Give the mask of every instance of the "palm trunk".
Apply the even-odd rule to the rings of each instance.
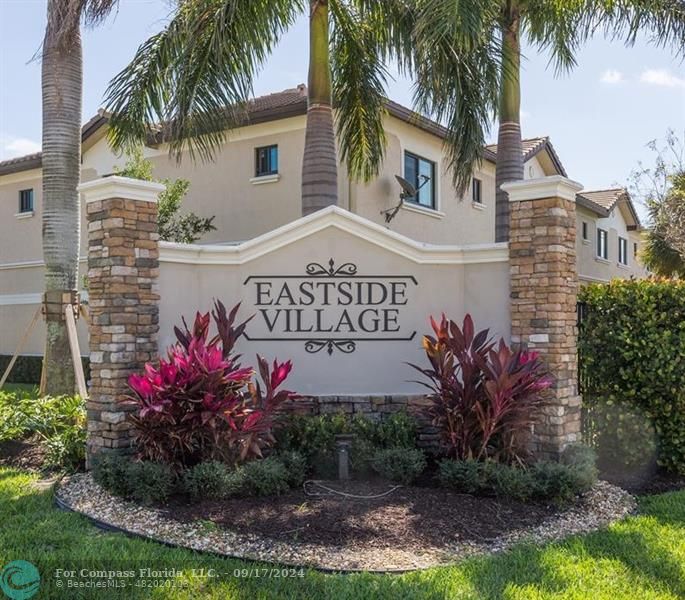
[[[43,218],[43,251],[45,266],[45,276],[47,336],[45,361],[46,393],[52,395],[73,394],[75,386],[74,371],[70,356],[68,338],[63,312],[68,296],[77,289],[80,227],[80,208],[77,188],[80,177],[82,90],[82,53],[80,33],[80,9],[74,9],[75,3],[62,0],[49,0],[47,24],[43,47],[42,70],[42,110],[43,118],[42,151]]]
[[[310,55],[308,85],[308,106],[302,176],[302,214],[307,215],[338,202],[337,177],[337,161],[332,109],[331,76],[329,53],[329,17],[328,0],[310,0]]]
[[[500,106],[496,174],[496,242],[504,242],[509,240],[509,203],[508,194],[501,190],[501,185],[506,182],[522,180],[524,175],[520,118],[520,13],[515,1],[507,6],[502,26],[502,86],[500,92]]]

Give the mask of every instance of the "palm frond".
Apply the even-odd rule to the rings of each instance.
[[[360,17],[353,7],[340,1],[332,1],[330,6],[334,24],[331,50],[333,81],[333,96],[336,107],[336,128],[342,159],[346,162],[349,174],[356,180],[367,182],[377,175],[385,155],[386,141],[383,119],[385,114],[385,88],[387,72],[381,57],[381,53],[376,34],[370,23]]]
[[[589,8],[594,19],[593,31],[603,29],[606,36],[611,39],[622,39],[628,46],[633,45],[637,38],[638,34],[645,34],[654,45],[665,48],[672,47],[675,54],[681,57],[685,56],[685,3],[681,0],[588,0]]]
[[[456,2],[449,0],[417,0],[417,19],[414,31],[414,95],[416,108],[447,127],[446,147],[448,164],[457,193],[461,196],[471,182],[473,166],[481,160],[486,135],[489,130],[491,116],[497,111],[501,73],[501,51],[498,42],[498,7],[494,3],[471,0]]]
[[[571,70],[577,64],[576,55],[580,47],[592,33],[594,17],[591,5],[594,0],[527,0],[525,10],[523,14],[523,27],[531,42],[537,46],[539,50],[550,52],[550,61],[553,65],[557,74]]]
[[[111,81],[106,94],[106,106],[112,113],[110,124],[110,140],[115,149],[123,149],[142,142],[161,125],[160,137],[169,143],[171,152],[179,159],[186,148],[192,159],[211,160],[225,139],[226,131],[238,124],[245,115],[245,104],[251,96],[255,76],[282,34],[294,21],[303,8],[301,0],[271,0],[264,2],[249,0],[193,0],[180,3],[174,16],[162,32],[152,37],[140,47],[131,63]]]

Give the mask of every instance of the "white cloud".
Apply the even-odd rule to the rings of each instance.
[[[16,157],[37,152],[41,150],[41,145],[33,140],[26,138],[21,138],[8,135],[0,135],[0,158],[2,160]]]
[[[602,83],[613,85],[618,84],[624,81],[623,74],[619,71],[615,69],[607,69],[602,75],[600,79]]]
[[[673,74],[668,69],[649,69],[642,72],[640,76],[640,81],[646,84],[665,87],[676,88],[685,88],[685,79],[679,77]]]

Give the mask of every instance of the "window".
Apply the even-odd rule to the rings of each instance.
[[[409,198],[406,200],[430,208],[435,208],[435,163],[413,154],[409,152],[405,152],[404,168],[405,178],[418,190],[417,197]]]
[[[472,183],[472,201],[475,203],[482,204],[482,180],[475,178],[473,178]]]
[[[608,259],[608,232],[605,230],[597,228],[597,257],[604,259]]]
[[[582,223],[582,239],[586,241],[590,239],[589,238],[588,223],[584,221]]]
[[[627,265],[628,263],[627,243],[627,239],[622,237],[618,237],[618,260],[620,264]]]
[[[256,177],[258,177],[278,174],[278,145],[271,145],[273,146],[260,147],[256,149],[256,164],[255,171]]]
[[[633,246],[633,255],[635,259],[637,259],[638,253],[638,243],[634,243]]]
[[[27,189],[19,191],[19,212],[24,213],[33,212],[33,189]]]

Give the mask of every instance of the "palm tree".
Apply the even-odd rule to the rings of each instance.
[[[652,42],[660,46],[674,45],[677,54],[685,50],[685,3],[667,0],[497,0],[492,2],[441,0],[415,0],[413,5],[415,60],[412,70],[416,77],[416,100],[421,109],[447,124],[449,129],[448,148],[455,186],[461,194],[470,183],[472,164],[481,157],[490,117],[493,113],[499,117],[497,162],[496,241],[508,240],[509,218],[508,196],[501,189],[502,183],[523,179],[520,116],[521,93],[520,86],[521,40],[523,34],[537,50],[548,51],[558,73],[569,70],[576,64],[575,55],[581,44],[599,30],[612,39],[623,39],[630,46],[640,31],[650,35]]]
[[[59,310],[48,310],[46,315],[47,329],[45,361],[46,393],[51,395],[72,394],[75,386],[66,327],[62,317],[65,301],[77,288],[80,227],[80,208],[77,190],[80,177],[82,78],[82,52],[80,26],[82,18],[89,24],[95,24],[110,12],[117,0],[47,0],[47,23],[42,51],[42,116],[43,251],[45,266],[44,278],[46,298],[49,307],[59,307]]]
[[[272,0],[265,2],[250,0],[188,0],[180,4],[166,28],[143,44],[129,65],[113,79],[107,92],[106,103],[111,113],[110,140],[114,148],[120,150],[145,141],[156,128],[178,159],[187,151],[192,159],[212,160],[224,140],[227,132],[244,121],[256,74],[283,34],[303,11],[308,11],[310,39],[307,122],[302,174],[302,211],[304,215],[337,203],[337,160],[332,106],[334,98],[338,107],[336,122],[341,153],[354,179],[367,181],[377,173],[384,156],[385,140],[383,126],[385,73],[378,41],[377,20],[365,19],[360,0]]]

